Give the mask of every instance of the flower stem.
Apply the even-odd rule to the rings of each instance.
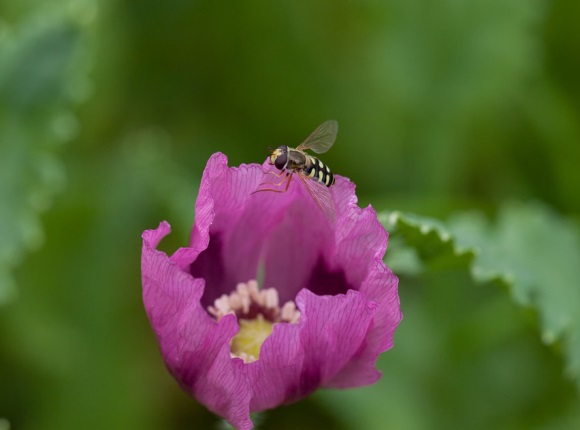
[[[251,415],[252,420],[254,424],[254,430],[258,430],[259,425],[263,422],[265,418],[265,414],[263,413],[255,413]],[[230,423],[225,420],[223,420],[219,423],[218,428],[218,430],[237,430]]]
[[[217,430],[235,430],[235,428],[229,424],[226,420],[222,420],[219,424],[217,428],[219,429]]]

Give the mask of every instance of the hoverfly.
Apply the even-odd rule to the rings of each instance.
[[[335,213],[333,201],[329,189],[335,183],[335,179],[329,167],[323,163],[316,157],[307,154],[304,150],[310,150],[318,154],[324,153],[330,149],[335,141],[338,129],[338,123],[334,120],[328,120],[315,129],[306,140],[297,147],[293,148],[284,145],[272,150],[268,159],[268,163],[276,167],[281,173],[267,172],[279,178],[283,177],[279,183],[272,183],[264,182],[259,185],[271,185],[278,188],[258,188],[254,193],[263,191],[286,192],[289,188],[293,175],[296,173],[316,203],[322,211],[331,221],[335,221]]]

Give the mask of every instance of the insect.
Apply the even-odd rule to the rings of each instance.
[[[278,183],[271,183],[265,182],[259,185],[271,185],[279,188],[258,188],[254,193],[264,191],[284,192],[288,191],[292,178],[296,173],[316,203],[322,211],[331,221],[335,221],[335,212],[332,198],[329,189],[335,183],[335,179],[329,167],[322,162],[316,157],[309,155],[305,151],[310,150],[318,154],[324,153],[330,149],[335,141],[338,129],[338,123],[334,120],[328,120],[315,129],[306,140],[297,147],[293,148],[284,145],[272,150],[268,159],[268,163],[276,167],[281,173],[267,172],[283,180]]]

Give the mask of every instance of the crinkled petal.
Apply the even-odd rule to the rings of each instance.
[[[224,417],[238,429],[252,429],[252,424],[249,415],[249,404],[251,397],[251,391],[246,379],[242,361],[230,359],[229,342],[238,329],[238,325],[234,315],[228,315],[217,324],[200,305],[200,298],[203,293],[204,281],[200,279],[195,279],[173,262],[162,252],[155,249],[160,240],[170,232],[169,223],[162,222],[157,230],[147,230],[143,235],[142,272],[144,305],[159,342],[162,353],[168,368],[184,389],[192,394],[212,411]]]
[[[348,288],[342,279],[327,286],[310,279],[317,267],[324,264],[324,259],[335,252],[334,246],[333,233],[329,224],[317,206],[309,204],[312,200],[309,195],[305,195],[293,204],[288,206],[284,217],[269,233],[264,242],[264,266],[265,272],[264,285],[271,286],[277,289],[282,302],[295,299],[298,292],[304,287],[312,289],[321,288],[316,293],[323,294],[333,294],[344,293]],[[292,185],[300,189],[304,185],[298,182]],[[331,280],[326,278],[327,283]]]
[[[274,407],[279,404],[291,402],[307,396],[320,386],[324,386],[358,354],[365,341],[365,336],[371,325],[376,308],[376,303],[367,302],[362,294],[351,290],[346,295],[326,296],[318,296],[305,289],[298,294],[296,302],[301,314],[299,324],[280,324],[276,326],[273,333],[262,345],[260,360],[249,365],[249,378],[253,386],[254,395],[251,402],[251,411],[258,411]]]
[[[257,276],[260,260],[264,260],[266,277],[264,284],[277,288],[282,301],[293,300],[299,290],[303,288],[322,254],[327,251],[333,253],[334,235],[331,225],[298,178],[293,179],[287,192],[279,193],[268,191],[254,193],[262,182],[275,182],[281,179],[267,173],[266,166],[252,165],[242,165],[238,168],[227,166],[227,157],[219,152],[210,158],[204,172],[196,205],[196,219],[189,250],[180,250],[180,255],[188,255],[182,261],[186,262],[191,258],[191,273],[196,277],[205,279],[208,288],[201,302],[206,306],[211,305],[216,298],[223,294],[229,294],[239,282],[244,282]]]
[[[360,386],[376,382],[380,377],[380,372],[376,370],[375,363],[379,355],[393,346],[394,332],[402,317],[398,295],[398,279],[384,263],[383,258],[386,250],[388,236],[384,228],[379,222],[373,208],[369,207],[362,209],[358,207],[353,183],[341,177],[334,191],[337,206],[343,211],[339,216],[336,231],[337,253],[332,265],[345,268],[347,283],[354,286],[369,300],[378,304],[372,327],[367,334],[366,343],[359,356],[351,361],[327,386],[342,388]]]
[[[364,209],[358,208],[354,184],[345,178],[339,178],[333,190],[337,206],[343,210],[338,218],[335,239],[337,252],[333,261],[333,265],[346,268],[347,277],[349,284],[359,286],[366,277],[373,266],[375,260],[382,260],[387,247],[388,236],[384,228],[379,222],[375,210],[370,206]]]
[[[377,260],[369,275],[360,288],[365,297],[371,298],[377,305],[372,325],[367,332],[364,345],[359,352],[326,386],[330,388],[350,388],[372,384],[380,378],[381,374],[375,367],[379,354],[389,349],[393,346],[394,333],[402,317],[397,289],[398,279],[384,264],[381,260]]]
[[[189,247],[198,252],[190,269],[193,276],[205,279],[208,289],[203,301],[204,305],[209,305],[222,294],[229,294],[238,282],[244,282],[255,277],[260,251],[259,235],[266,233],[258,221],[251,231],[247,226],[244,231],[239,231],[240,220],[249,206],[249,200],[260,199],[251,194],[257,187],[264,174],[259,165],[243,165],[238,168],[228,168],[226,156],[218,153],[210,158],[204,171],[196,204],[196,218]]]

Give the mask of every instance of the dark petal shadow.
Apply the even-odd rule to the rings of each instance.
[[[223,256],[223,241],[220,234],[211,233],[208,248],[202,251],[190,267],[190,274],[196,278],[201,278],[205,280],[205,290],[200,302],[206,310],[208,306],[213,305],[214,301],[223,294],[228,294],[235,289],[235,281],[228,282]]]
[[[321,255],[317,261],[309,278],[306,284],[306,288],[317,295],[332,295],[345,294],[350,289],[357,290],[356,286],[349,285],[344,272],[342,269],[332,271]]]

